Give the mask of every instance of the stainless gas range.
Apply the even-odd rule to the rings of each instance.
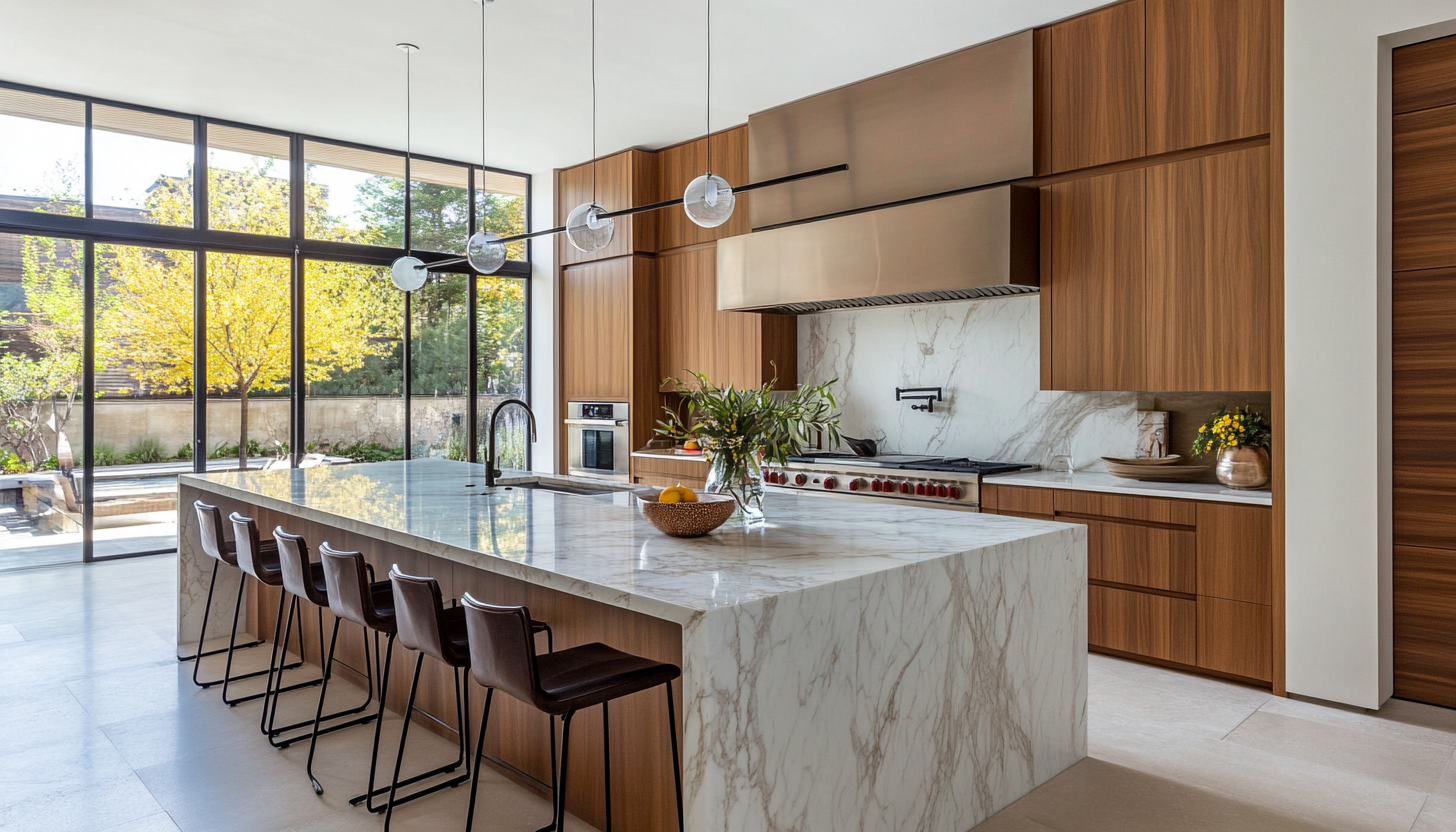
[[[989,462],[959,457],[896,455],[861,457],[850,454],[831,453],[790,458],[787,465],[769,467],[764,474],[768,490],[807,492],[844,498],[876,501],[889,500],[964,511],[979,511],[980,476],[1035,468],[1029,464]]]

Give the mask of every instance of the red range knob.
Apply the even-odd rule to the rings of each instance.
[[[849,482],[848,487],[850,491],[858,491],[862,489],[864,482],[860,479],[854,479]]]
[[[954,500],[960,500],[962,496],[962,489],[957,486],[951,486],[949,489],[949,497]]]
[[[908,495],[914,493],[914,486],[908,482],[902,482],[900,485],[900,493]]]
[[[793,481],[796,486],[804,486],[807,482],[807,476],[801,473],[796,475],[795,476]]]
[[[772,471],[766,471],[763,476],[764,481],[770,484],[776,484],[776,473]]]
[[[823,488],[826,490],[833,490],[838,486],[834,477],[826,477],[823,481]]]
[[[877,493],[882,491],[882,483],[878,478],[872,481],[870,486],[872,491]]]
[[[914,493],[918,496],[925,496],[926,492],[926,483],[917,483],[914,488]]]
[[[940,484],[935,487],[936,495],[937,497],[945,498],[949,496],[949,489],[947,485],[943,484]]]

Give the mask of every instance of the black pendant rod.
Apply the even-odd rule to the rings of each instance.
[[[805,179],[848,170],[848,164],[838,165],[801,173],[753,184],[731,188],[735,195],[767,187],[775,186]],[[671,200],[597,215],[602,219],[631,215],[683,204],[682,197]]]
[[[849,170],[848,164],[840,164],[734,188],[732,190],[735,195],[801,180]],[[680,198],[597,215],[603,219],[638,214],[682,204],[683,200]],[[496,243],[505,244],[531,238],[564,232],[567,229],[563,226],[500,238]],[[432,262],[415,268],[433,270],[468,262],[466,256]]]

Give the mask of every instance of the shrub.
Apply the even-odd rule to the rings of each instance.
[[[330,450],[333,455],[348,457],[361,462],[376,462],[403,459],[403,447],[390,448],[373,442],[357,442],[351,445],[334,447]]]
[[[108,443],[97,443],[93,449],[93,461],[96,466],[109,466],[119,464],[121,460],[114,446]]]
[[[151,437],[146,437],[137,441],[125,457],[126,461],[130,463],[155,463],[162,462],[167,459],[167,455],[158,439]]]
[[[17,474],[29,472],[29,465],[16,454],[12,451],[7,451],[0,455],[0,470],[7,474]]]
[[[175,459],[180,460],[190,460],[193,456],[192,443],[185,443],[179,447],[175,455]]]

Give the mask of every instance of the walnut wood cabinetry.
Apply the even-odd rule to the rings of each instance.
[[[654,212],[658,217],[658,250],[666,250],[749,233],[749,202],[751,194],[735,195],[735,210],[729,220],[716,228],[702,228],[691,221],[680,205]],[[658,151],[658,195],[653,201],[658,202],[681,199],[688,184],[698,176],[706,173],[709,140],[701,138]],[[715,134],[712,138],[712,172],[735,186],[749,184],[747,125],[743,125]]]
[[[1392,61],[1393,298],[1392,319],[1394,696],[1456,708],[1456,253],[1456,59],[1456,36],[1395,49]]]
[[[658,378],[691,379],[690,370],[704,373],[717,385],[753,389],[776,379],[780,389],[796,386],[796,353],[797,319],[793,316],[721,311],[717,310],[716,248],[711,244],[662,253],[656,261],[661,345]]]
[[[590,162],[556,172],[556,225],[564,225],[570,212],[581,204],[593,201],[593,176],[595,175],[595,202],[609,212],[652,203],[658,191],[656,157],[652,152],[633,149],[597,160],[595,170]],[[585,254],[572,246],[562,234],[557,236],[559,263],[564,265],[611,258],[639,252],[656,251],[658,212],[646,213],[616,218],[612,242],[600,251]]]
[[[982,512],[1084,524],[1088,527],[1089,643],[1093,649],[1265,683],[1273,680],[1271,510],[1266,507],[1035,487],[983,485],[981,495]]]
[[[634,457],[633,462],[633,483],[663,488],[679,484],[700,490],[705,485],[709,464],[703,460],[684,459],[680,460],[654,457]]]
[[[1270,389],[1271,158],[1267,138],[1271,124],[1271,0],[1130,0],[1047,27],[1037,37],[1039,172],[1046,176],[1043,194],[1043,388],[1063,390],[1257,391]]]

